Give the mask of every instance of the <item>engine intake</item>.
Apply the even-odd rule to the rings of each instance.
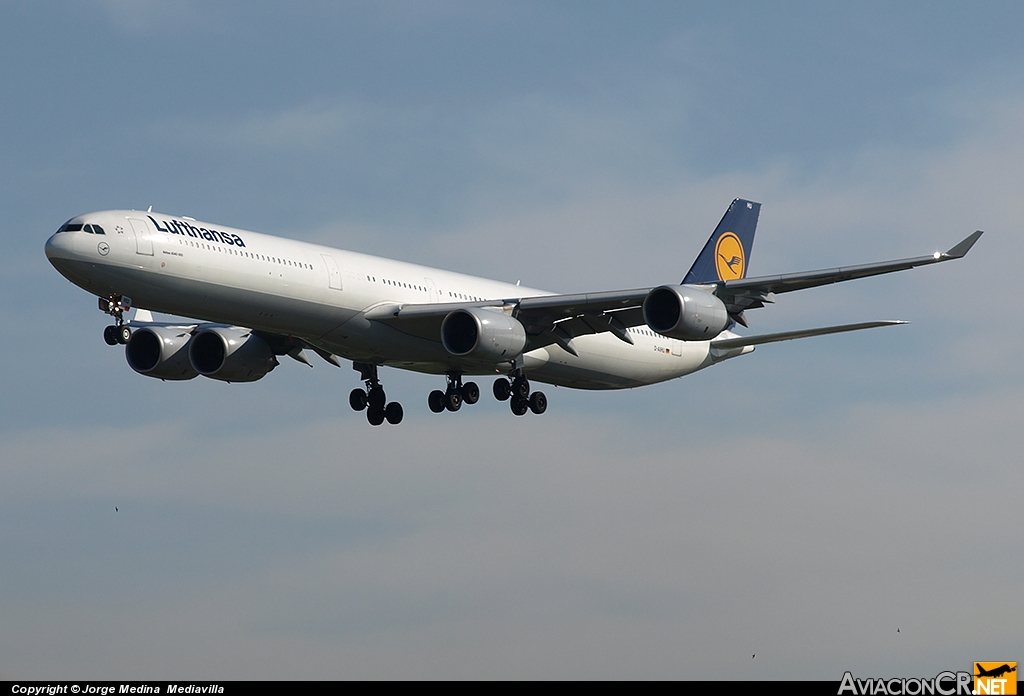
[[[200,375],[228,382],[249,382],[259,380],[279,364],[270,346],[263,340],[246,329],[227,327],[212,327],[196,331],[190,343],[188,354],[191,365]]]
[[[454,310],[446,316],[441,325],[441,336],[442,344],[448,352],[455,356],[504,361],[512,359],[521,353],[526,344],[526,331],[522,324],[516,319],[498,311],[480,308],[467,308]]]
[[[715,337],[728,325],[729,319],[727,310],[719,298],[703,290],[694,287],[666,285],[653,289],[644,300],[642,308],[645,323],[654,331],[663,335],[686,341],[709,340]]]
[[[166,380],[187,380],[195,378],[199,374],[190,364],[187,346],[191,337],[190,332],[164,327],[144,327],[133,332],[125,350],[126,359],[131,368],[139,374]]]

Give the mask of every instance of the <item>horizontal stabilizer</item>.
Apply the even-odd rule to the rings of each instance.
[[[730,349],[815,336],[846,332],[879,327],[906,324],[910,322],[894,320],[885,320],[810,329],[732,338],[715,340],[711,341],[711,347],[719,349]]]

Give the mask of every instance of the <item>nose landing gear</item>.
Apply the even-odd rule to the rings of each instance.
[[[376,365],[364,363],[354,362],[352,367],[360,372],[362,380],[366,382],[366,390],[356,388],[350,393],[349,400],[350,406],[356,411],[367,410],[367,421],[374,426],[380,425],[386,420],[389,424],[396,425],[403,421],[404,411],[400,403],[396,402],[387,403],[385,392],[378,378]]]
[[[105,341],[108,345],[127,344],[132,334],[130,327],[124,322],[123,313],[131,309],[131,299],[125,296],[112,296],[105,298],[99,298],[98,304],[101,311],[112,316],[116,325],[105,327],[103,335]]]

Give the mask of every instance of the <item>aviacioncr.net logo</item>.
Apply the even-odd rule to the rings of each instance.
[[[955,672],[945,671],[930,679],[920,678],[896,678],[886,679],[876,678],[858,679],[854,677],[849,670],[844,675],[837,695],[850,694],[857,696],[865,696],[881,694],[892,696],[934,696],[972,696],[971,680],[972,676],[970,672],[962,671]]]
[[[1017,694],[1017,662],[974,662],[974,672],[975,686],[973,694],[986,696],[994,694],[1010,696]]]

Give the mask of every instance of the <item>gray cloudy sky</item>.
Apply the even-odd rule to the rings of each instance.
[[[1018,514],[1022,401],[1019,211],[1024,172],[1024,7],[1017,3],[491,3],[462,2],[238,3],[13,0],[0,7],[0,282],[5,300],[0,307],[0,678],[582,677],[839,679],[847,668],[859,676],[927,676],[982,660],[1023,660],[1024,536]],[[965,261],[790,295],[751,316],[755,332],[873,319],[907,319],[911,326],[773,345],[680,381],[617,394],[548,389],[548,414],[518,419],[489,397],[455,415],[434,416],[424,401],[439,379],[385,370],[385,385],[408,413],[402,426],[372,429],[346,406],[354,371],[288,362],[258,384],[163,383],[136,375],[100,337],[105,321],[92,298],[60,277],[42,255],[45,238],[67,217],[94,209],[143,207],[564,291],[600,290],[679,280],[729,203],[737,195],[764,202],[750,273],[763,275],[945,250],[978,227],[988,232]]]

